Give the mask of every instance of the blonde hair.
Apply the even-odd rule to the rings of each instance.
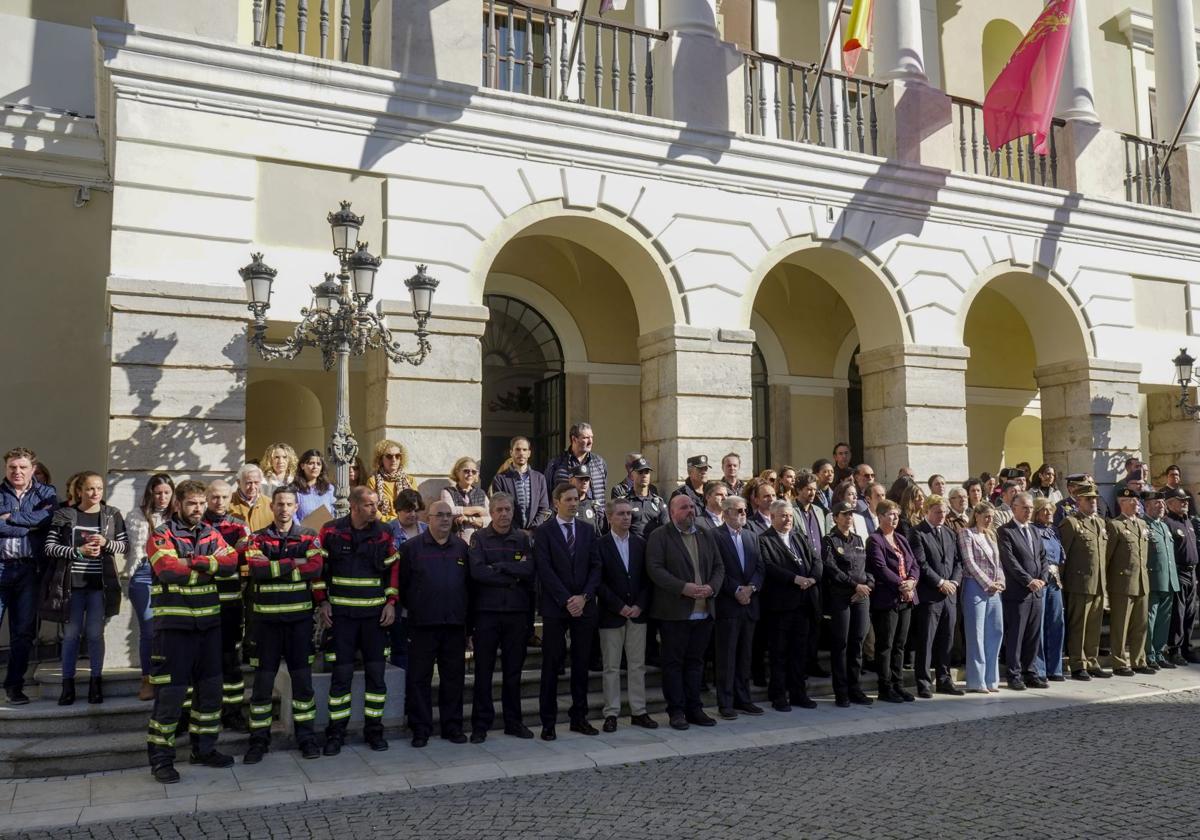
[[[372,473],[380,473],[382,469],[382,462],[384,454],[389,449],[394,448],[398,449],[400,455],[398,469],[402,473],[406,471],[408,463],[407,460],[407,451],[403,444],[390,439],[383,439],[377,443],[373,450],[372,463]]]
[[[268,471],[275,476],[272,464],[272,456],[275,450],[283,450],[287,458],[287,466],[283,475],[276,475],[276,477],[282,479],[288,476],[295,476],[298,465],[298,455],[290,444],[280,442],[268,444],[260,461],[260,468],[265,476]]]
[[[449,480],[457,486],[460,470],[468,463],[476,465],[477,470],[479,465],[477,460],[469,456],[462,456],[456,460],[448,475]],[[478,483],[479,478],[477,474],[474,482]]]
[[[1035,516],[1044,510],[1054,510],[1056,506],[1055,502],[1043,496],[1038,496],[1033,501],[1033,515]]]

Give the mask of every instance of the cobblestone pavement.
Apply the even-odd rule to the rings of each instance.
[[[888,838],[929,837],[1148,838],[1196,837],[1200,809],[1200,690],[999,718],[661,760],[639,764],[288,805],[88,825],[17,835],[30,840],[256,838],[632,838]]]

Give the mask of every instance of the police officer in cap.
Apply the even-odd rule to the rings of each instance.
[[[671,494],[671,498],[683,494],[689,495],[696,511],[701,511],[705,508],[704,493],[704,487],[709,467],[707,455],[695,455],[687,459],[687,469],[688,473],[687,480]]]
[[[628,463],[628,476],[626,480],[612,488],[612,499],[627,499],[633,507],[633,518],[630,533],[645,538],[655,528],[668,522],[667,502],[659,495],[657,488],[650,480],[653,469],[644,457],[638,455]]]
[[[585,522],[594,527],[599,535],[607,532],[607,524],[604,511],[604,503],[591,498],[589,494],[591,475],[587,467],[580,465],[570,472],[569,481],[579,493],[580,500],[575,518]]]
[[[1180,487],[1164,491],[1167,509],[1166,521],[1171,533],[1180,589],[1176,596],[1168,641],[1167,659],[1177,665],[1200,664],[1200,657],[1193,648],[1191,639],[1197,616],[1197,565],[1199,560],[1196,529],[1189,513],[1187,493]]]

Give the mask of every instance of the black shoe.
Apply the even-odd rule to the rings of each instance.
[[[74,704],[76,696],[74,679],[63,680],[60,696],[57,701],[57,705],[62,706],[68,706]]]
[[[1052,682],[1066,682],[1066,677],[1062,674],[1054,674],[1052,675],[1048,675],[1046,679]]]
[[[816,702],[809,698],[807,694],[802,694],[797,698],[793,698],[791,705],[806,709],[815,709],[817,706]]]
[[[779,702],[773,702],[772,707],[775,711],[780,712],[791,712],[792,708],[790,704],[781,701]]]
[[[102,677],[97,676],[89,678],[88,699],[88,704],[99,704],[103,703]]]
[[[1200,664],[1200,655],[1192,652],[1187,652],[1184,656],[1185,661],[1190,664]]]
[[[965,691],[959,688],[952,682],[939,682],[934,691],[939,694],[944,694],[952,696],[965,696]]]
[[[1152,675],[1157,673],[1157,669],[1149,665],[1144,666],[1140,666],[1133,668],[1133,671],[1138,674],[1147,675]]]
[[[516,726],[505,727],[504,734],[522,739],[531,739],[535,736],[532,731],[522,723]]]
[[[686,717],[681,714],[671,715],[669,724],[671,728],[682,731],[689,729],[690,725]]]
[[[551,726],[543,726],[541,733],[541,739],[545,741],[554,741],[556,738],[556,734],[555,727]]]
[[[752,703],[740,704],[735,703],[733,707],[736,711],[753,716],[759,716],[765,713],[762,708]]]
[[[367,746],[373,751],[380,752],[389,750],[389,744],[387,740],[381,736],[366,739]],[[460,743],[466,742],[464,737]]]
[[[852,704],[867,706],[873,705],[874,700],[870,697],[860,690],[856,691],[852,691],[849,695],[849,699]]]
[[[152,773],[154,780],[162,784],[173,784],[179,782],[180,776],[178,772],[172,764],[168,764],[152,768]]]
[[[1121,667],[1113,670],[1113,675],[1123,677],[1131,677],[1135,676],[1135,671],[1128,667]]]
[[[1015,691],[1022,691],[1026,690],[1026,684],[1021,678],[1010,678],[1008,681],[1008,688]]]
[[[321,755],[321,750],[314,741],[307,741],[299,746],[302,758],[307,760],[318,759]]]
[[[10,705],[24,705],[30,702],[28,697],[20,687],[6,689],[7,700]]]
[[[716,726],[716,720],[712,718],[702,711],[697,711],[686,715],[687,722],[694,725],[705,727]]]
[[[265,746],[258,744],[251,744],[247,751],[243,757],[243,764],[250,765],[260,763],[268,750]]]
[[[570,731],[589,736],[594,736],[599,734],[598,730],[585,720],[572,722],[569,727]]]
[[[189,757],[189,764],[202,766],[219,769],[231,767],[234,763],[234,757],[221,753],[215,749],[203,755],[193,751]]]
[[[645,714],[631,716],[630,721],[631,725],[649,729],[657,729],[659,725],[649,714]]]
[[[482,730],[474,730],[469,738],[470,744],[481,744],[485,742],[487,738],[487,732]]]
[[[1094,669],[1088,669],[1088,674],[1094,678],[1100,678],[1105,679],[1110,678],[1113,676],[1112,672],[1099,668]]]
[[[614,716],[606,716],[603,723],[602,728],[605,733],[611,733],[616,731],[618,726],[617,718]]]
[[[1084,670],[1077,670],[1072,672],[1072,679],[1083,681],[1090,681],[1092,678],[1088,671]]]
[[[899,704],[905,702],[902,698],[890,690],[882,690],[878,692],[877,699],[882,702],[896,703]]]
[[[902,701],[907,702],[914,702],[916,698],[908,691],[901,687],[893,687],[893,693],[901,698]]]
[[[1156,673],[1160,670],[1160,664],[1156,661],[1148,661],[1145,667]]]
[[[1027,688],[1036,689],[1049,689],[1049,684],[1047,680],[1043,678],[1034,676],[1025,681]]]
[[[335,756],[339,754],[341,750],[343,741],[341,737],[332,736],[327,738],[323,751],[323,756]]]
[[[733,708],[719,708],[718,713],[721,718],[727,720],[737,720],[738,714]]]
[[[429,739],[427,735],[413,735],[411,742],[411,746],[418,749],[426,747]]]
[[[442,734],[442,739],[454,744],[460,745],[463,744],[468,743],[468,737],[463,732],[459,731],[448,734]]]
[[[933,693],[931,689],[926,686],[919,686],[917,689],[917,694],[916,696],[922,699],[933,699]]]
[[[852,705],[849,699],[845,697],[838,697],[835,701],[835,705],[840,708],[848,708]]]

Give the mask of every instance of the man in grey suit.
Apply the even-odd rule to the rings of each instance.
[[[649,537],[646,552],[647,572],[655,587],[650,615],[661,623],[661,663],[664,694],[671,728],[687,730],[690,724],[713,726],[716,721],[704,713],[700,689],[705,654],[712,632],[716,613],[715,599],[722,586],[724,569],[720,553],[711,533],[697,528],[695,507],[690,496],[682,493],[671,497],[669,504],[670,523],[655,530]]]

